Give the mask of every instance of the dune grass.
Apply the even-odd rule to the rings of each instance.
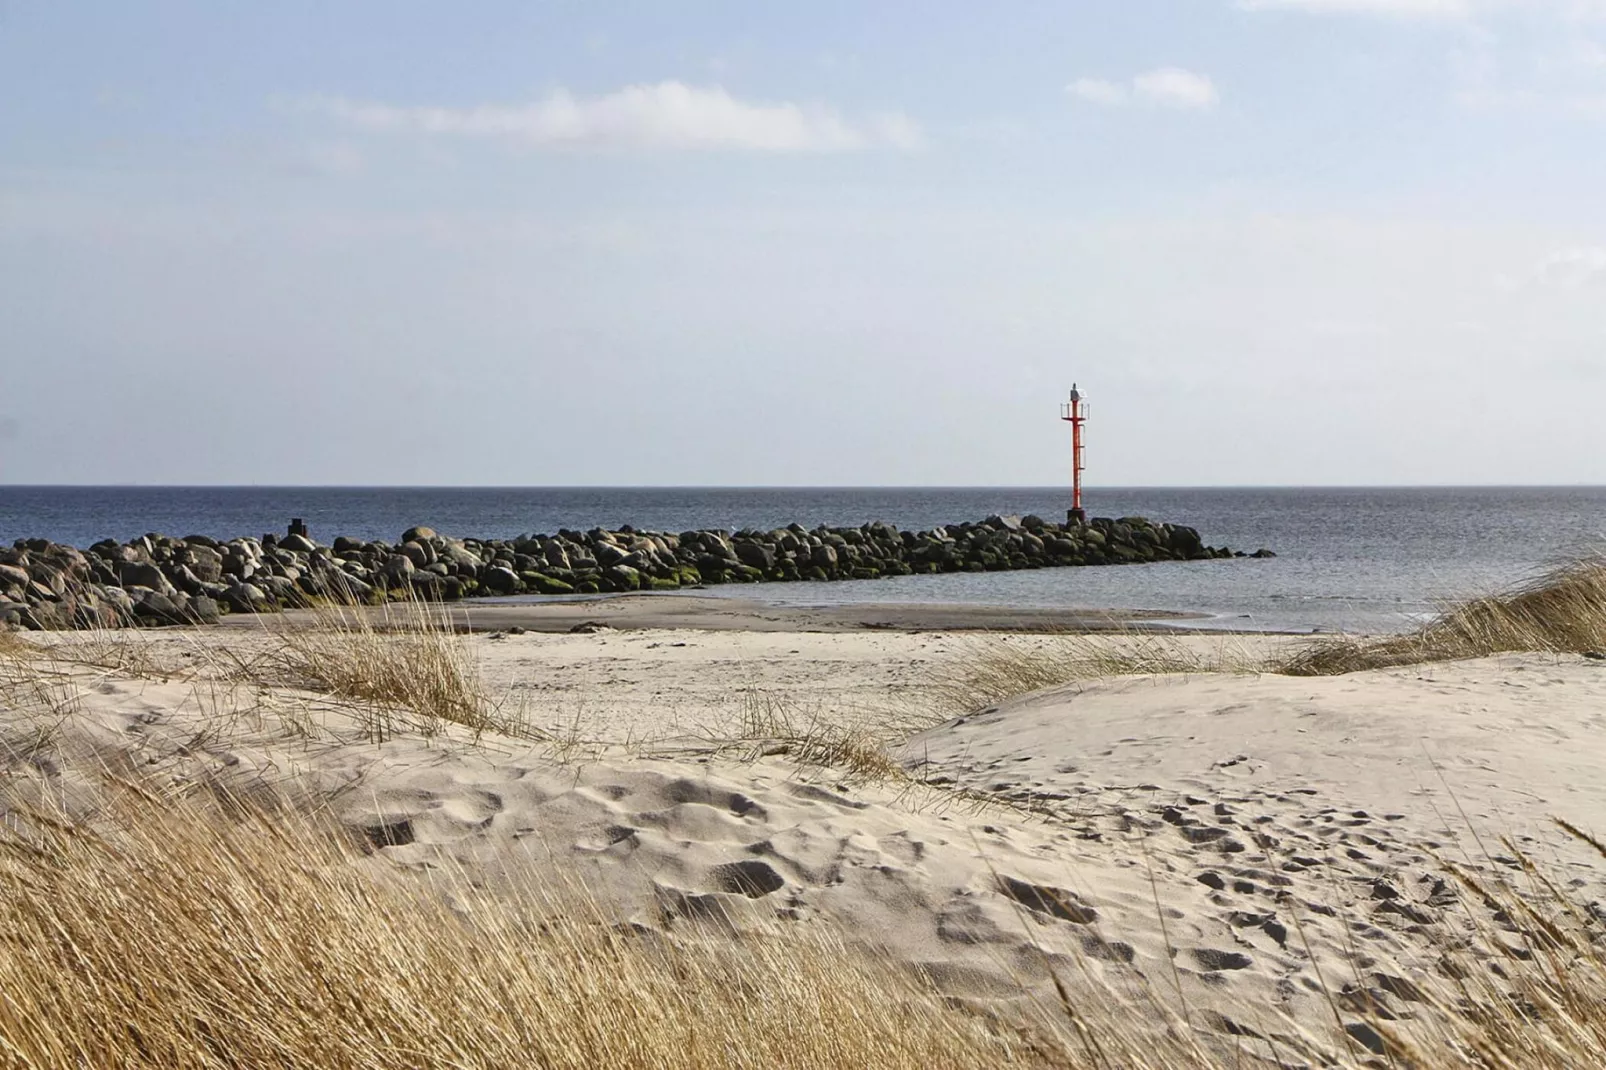
[[[1124,997],[1061,977],[1056,1000],[1001,1017],[941,998],[922,978],[865,956],[817,925],[779,924],[740,936],[693,929],[669,936],[618,925],[578,889],[534,876],[524,894],[491,897],[448,868],[420,881],[373,865],[358,841],[304,813],[206,795],[162,795],[130,781],[115,781],[93,818],[74,818],[0,788],[0,1065],[21,1067],[228,1068],[610,1068],[1040,1067],[1166,1070],[1259,1066],[1564,1068],[1606,1061],[1606,968],[1600,917],[1507,843],[1523,866],[1511,880],[1446,868],[1495,919],[1483,941],[1504,955],[1495,972],[1448,948],[1438,970],[1413,977],[1414,1022],[1363,1014],[1369,1033],[1342,1032],[1331,1022],[1286,1023],[1275,1039],[1195,1033],[1166,1012],[1162,995]],[[1245,1006],[1234,1018],[1264,1023],[1271,1008]]]
[[[422,602],[388,604],[378,609],[332,605],[315,608],[313,622],[264,624],[274,643],[267,653],[237,662],[235,678],[273,686],[291,686],[347,702],[359,714],[368,737],[380,742],[406,730],[433,736],[449,724],[465,727],[477,734],[489,732],[519,737],[532,735],[522,719],[505,714],[484,688],[472,650],[457,632],[447,610]]]
[[[1506,592],[1472,599],[1449,607],[1423,626],[1402,635],[1361,638],[1340,637],[1317,641],[1272,668],[1288,675],[1335,675],[1358,671],[1482,657],[1509,652],[1581,653],[1606,651],[1606,557],[1592,556],[1569,563],[1537,579]]]
[[[434,889],[363,872],[354,847],[327,828],[296,814],[234,807],[232,814],[194,799],[175,805],[125,783],[93,825],[35,808],[10,806],[0,849],[0,1065],[32,1067],[315,1068],[698,1067],[995,1066],[1032,1064],[1030,1044],[968,1017],[945,1012],[929,989],[851,954],[820,933],[766,933],[733,942],[647,940],[569,899],[532,897],[522,902],[483,899],[464,884]]]
[[[967,638],[969,645],[940,675],[935,687],[938,706],[952,713],[968,713],[1022,694],[1052,687],[1119,676],[1216,672],[1260,672],[1264,660],[1254,655],[1241,639],[1230,636],[1209,637],[1178,633],[1123,631],[1103,631],[1095,633],[1034,634],[1030,635],[993,634]]]

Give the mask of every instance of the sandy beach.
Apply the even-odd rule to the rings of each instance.
[[[815,924],[933,979],[943,992],[974,1007],[1028,1007],[1054,1001],[1054,975],[1107,992],[1139,992],[1215,1037],[1286,1037],[1328,1028],[1336,1005],[1359,1037],[1375,1015],[1408,1021],[1423,1011],[1421,984],[1501,958],[1500,914],[1448,878],[1445,860],[1492,881],[1520,875],[1514,847],[1587,900],[1601,889],[1599,860],[1550,821],[1558,815],[1587,830],[1606,827],[1606,753],[1593,745],[1606,709],[1606,667],[1582,656],[1524,654],[1313,678],[1247,671],[1298,641],[1278,636],[980,633],[933,626],[946,610],[914,610],[892,627],[865,606],[798,625],[802,611],[759,611],[723,600],[617,599],[599,603],[481,610],[472,634],[445,635],[483,689],[497,720],[475,732],[308,688],[283,672],[284,637],[321,626],[303,618],[237,619],[227,628],[30,637],[37,646],[10,655],[44,668],[56,698],[30,715],[55,718],[48,741],[33,745],[13,686],[10,774],[83,813],[96,807],[106,768],[159,784],[227,786],[232,793],[290,798],[328,812],[372,846],[365,866],[389,875],[456,866],[487,889],[510,891],[554,870],[579,880],[611,916],[654,932]],[[1131,651],[1156,642],[1200,671],[1086,677],[976,708],[963,708],[963,682],[979,662],[1065,655],[1066,643]],[[693,606],[704,613],[695,627],[662,619]],[[587,619],[616,625],[569,633]]]

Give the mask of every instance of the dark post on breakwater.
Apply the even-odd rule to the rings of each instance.
[[[927,574],[1186,561],[1247,556],[1205,544],[1196,529],[1133,517],[1055,524],[1036,516],[996,516],[914,532],[879,521],[853,527],[791,525],[771,530],[656,532],[632,528],[571,530],[501,539],[452,538],[422,526],[410,528],[395,542],[338,536],[329,544],[317,543],[301,518],[291,519],[286,536],[219,540],[201,534],[175,538],[153,533],[123,543],[106,539],[84,550],[39,539],[21,539],[0,551],[0,627],[50,629],[214,622],[223,613],[255,613],[322,604],[375,603],[404,599],[444,602],[483,596],[554,595],[693,589],[712,584],[869,579]]]

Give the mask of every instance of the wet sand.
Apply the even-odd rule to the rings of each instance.
[[[1064,609],[953,604],[875,603],[821,606],[779,606],[757,600],[677,594],[630,594],[559,601],[474,600],[445,606],[459,630],[474,632],[506,631],[515,627],[534,632],[561,633],[592,622],[620,630],[663,629],[772,632],[849,632],[869,629],[912,632],[957,631],[1067,632],[1145,629],[1208,619],[1204,615],[1162,610],[1126,610],[1068,607]],[[289,611],[272,618],[291,624],[318,620],[317,611]],[[231,627],[259,627],[261,622],[249,615],[226,616],[221,624]],[[382,619],[387,608],[378,606],[368,612]]]

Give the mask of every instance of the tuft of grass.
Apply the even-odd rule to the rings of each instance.
[[[938,705],[954,713],[971,712],[1023,694],[1068,684],[1131,675],[1261,671],[1261,662],[1233,637],[1204,637],[1172,633],[1120,631],[1042,635],[985,635],[971,640],[972,645],[937,682]]]
[[[859,782],[908,781],[911,774],[887,751],[890,733],[879,735],[867,728],[845,724],[839,720],[802,712],[788,697],[749,689],[744,693],[739,726],[727,745],[747,751],[750,757],[784,756],[800,764],[832,768]]]
[[[1407,634],[1367,638],[1340,637],[1318,641],[1276,665],[1274,671],[1297,676],[1336,675],[1359,671],[1474,658],[1513,652],[1581,653],[1606,651],[1606,556],[1595,555],[1575,561],[1509,591],[1452,605],[1430,622]]]
[[[19,639],[0,648],[0,715],[9,727],[12,723],[44,717],[61,719],[77,710],[80,699],[79,689],[71,674],[50,659],[48,650],[25,640]]]
[[[57,633],[41,652],[56,664],[102,670],[124,676],[160,681],[166,681],[185,674],[190,667],[163,660],[156,651],[156,645],[150,631],[131,627],[121,629],[97,628]]]
[[[314,609],[312,624],[276,623],[268,629],[276,644],[267,654],[239,663],[235,677],[271,686],[290,686],[319,693],[354,705],[370,738],[380,742],[408,729],[432,736],[451,723],[479,733],[530,734],[520,722],[501,715],[483,686],[473,653],[444,610],[414,602],[368,610],[361,607],[327,606]]]

